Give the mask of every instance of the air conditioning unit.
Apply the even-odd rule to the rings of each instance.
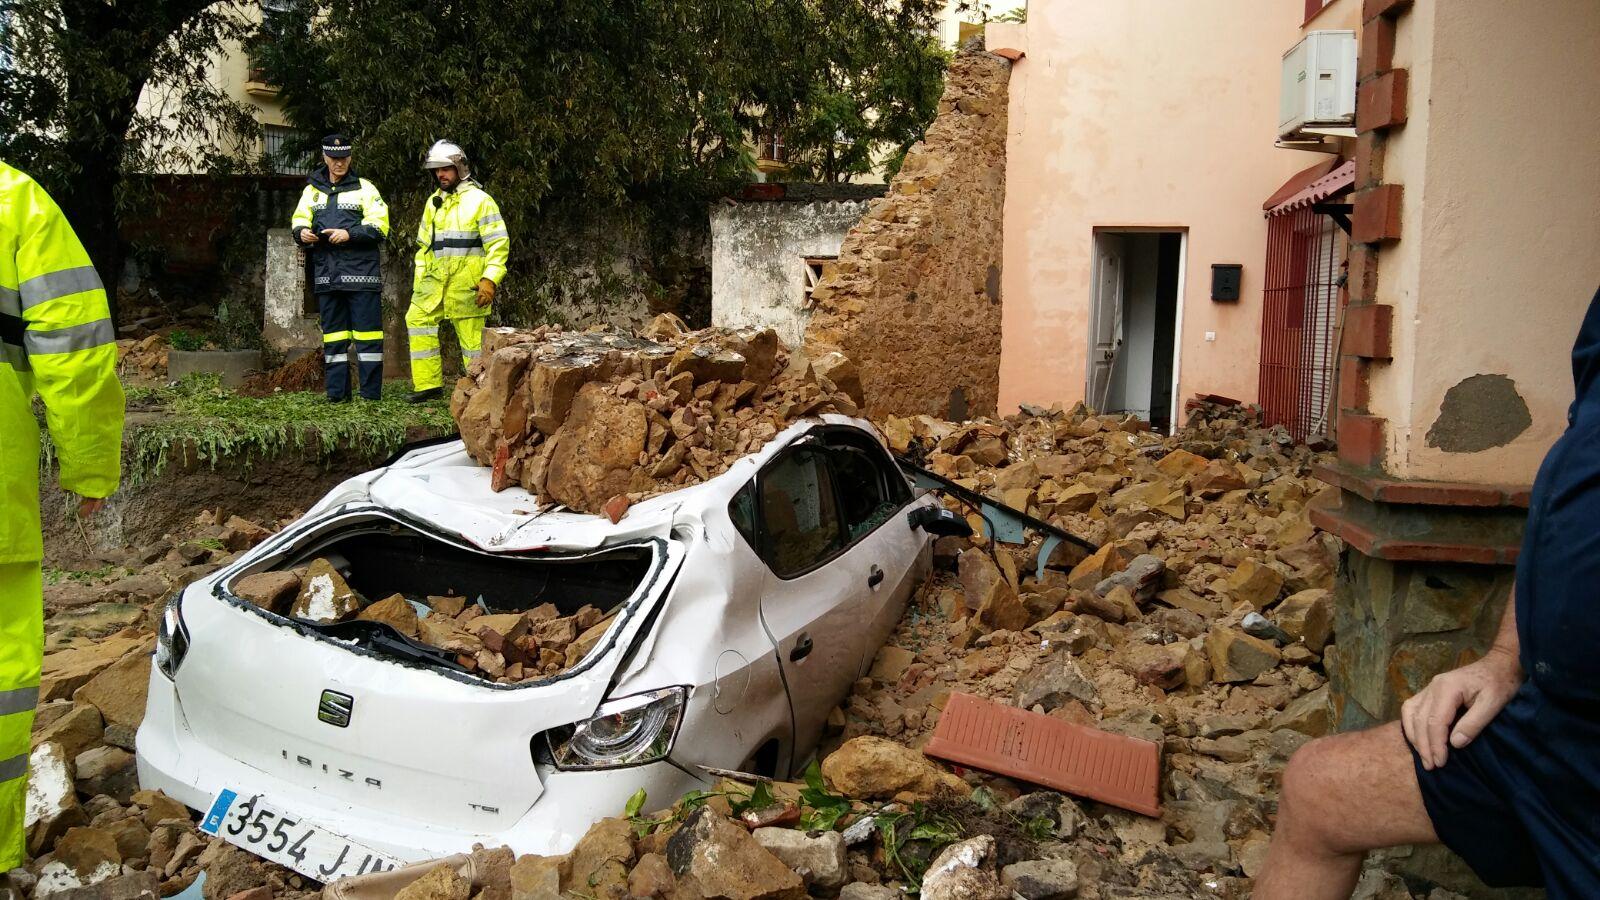
[[[1323,30],[1310,32],[1282,57],[1282,86],[1278,131],[1279,137],[1288,137],[1308,128],[1353,128],[1355,119],[1357,52],[1355,32],[1351,30]]]

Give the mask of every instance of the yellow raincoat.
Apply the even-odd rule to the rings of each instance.
[[[465,362],[470,363],[480,352],[483,326],[491,308],[477,305],[477,285],[481,278],[499,284],[505,275],[510,243],[507,229],[496,202],[473,181],[463,181],[451,192],[436,191],[426,202],[418,230],[412,300],[406,316],[414,390],[421,391],[443,386],[438,325],[447,318],[455,329]]]
[[[42,653],[42,544],[39,505],[40,435],[33,408],[34,393],[42,397],[63,488],[85,497],[103,499],[115,491],[119,481],[124,399],[116,374],[115,333],[105,293],[87,254],[59,208],[35,181],[0,161],[0,871],[20,865],[24,855],[23,813],[31,726],[39,688]]]

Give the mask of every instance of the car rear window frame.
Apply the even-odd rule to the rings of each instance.
[[[467,685],[500,692],[541,688],[585,674],[615,648],[619,637],[650,597],[670,593],[677,570],[669,571],[670,553],[667,539],[658,537],[643,538],[614,546],[569,552],[521,551],[498,553],[480,548],[462,535],[432,525],[401,511],[374,505],[354,505],[317,519],[303,519],[272,537],[242,559],[215,574],[208,593],[218,601],[310,639],[326,643],[360,657],[424,671]],[[244,575],[269,569],[259,567],[263,560],[294,552],[322,540],[343,524],[355,524],[359,520],[385,520],[469,552],[507,558],[523,558],[533,562],[585,558],[631,548],[651,548],[653,564],[633,595],[620,605],[616,624],[577,666],[545,678],[506,685],[476,676],[411,662],[369,648],[344,642],[294,619],[268,610],[233,593],[228,585]]]

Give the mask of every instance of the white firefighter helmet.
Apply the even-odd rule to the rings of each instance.
[[[463,180],[471,176],[467,156],[459,146],[449,141],[440,140],[434,143],[427,152],[423,165],[425,170],[434,170],[454,166],[459,175]]]

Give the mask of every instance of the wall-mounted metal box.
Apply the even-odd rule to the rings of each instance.
[[[1239,301],[1241,292],[1242,264],[1212,264],[1212,276],[1211,299],[1215,301]]]

